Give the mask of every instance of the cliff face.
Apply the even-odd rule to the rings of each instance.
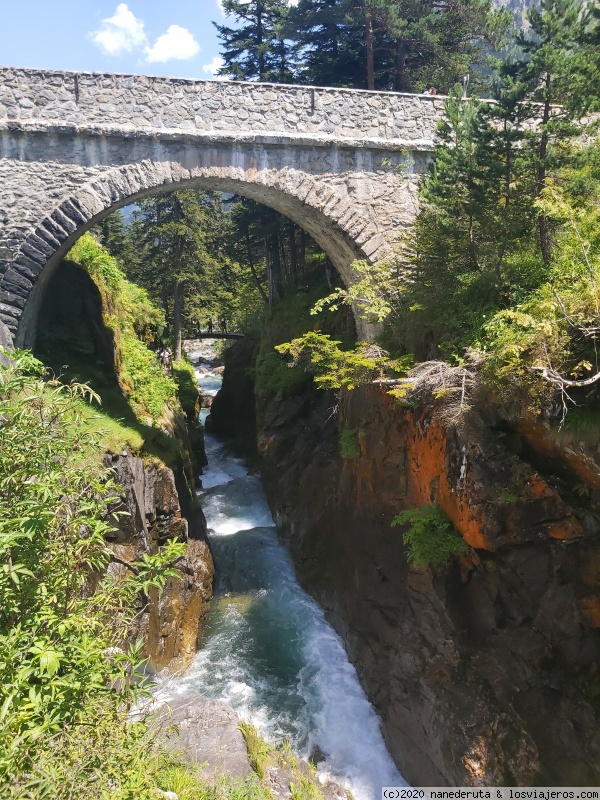
[[[107,455],[108,464],[115,470],[116,480],[122,488],[121,507],[129,513],[116,518],[118,529],[111,544],[114,553],[121,560],[131,564],[146,553],[154,553],[169,539],[187,542],[185,558],[178,565],[182,577],[168,579],[161,591],[151,590],[147,609],[141,617],[136,634],[142,636],[146,642],[145,649],[151,668],[156,669],[168,668],[173,671],[183,670],[188,666],[196,652],[209,602],[212,595],[213,561],[206,535],[206,525],[204,516],[186,481],[183,466],[173,470],[158,461],[146,461],[125,451],[115,456]],[[129,568],[114,562],[110,567],[115,574],[124,576]]]
[[[254,358],[254,342],[242,340],[225,351],[223,379],[221,388],[212,402],[210,414],[206,421],[207,430],[221,436],[233,437],[238,448],[246,454],[251,454],[255,451],[256,431],[256,422],[254,406],[254,383],[248,369]]]
[[[336,420],[331,396],[312,394],[258,407],[258,441],[267,492],[279,527],[290,546],[303,584],[320,601],[344,641],[369,696],[381,715],[388,747],[406,778],[417,785],[596,785],[600,779],[600,678],[597,668],[600,651],[600,546],[595,523],[582,526],[582,514],[567,501],[559,483],[507,448],[512,436],[492,429],[477,414],[463,433],[445,427],[434,407],[401,411],[382,390],[370,387],[343,396]],[[389,525],[401,510],[436,501],[474,549],[444,568],[419,572],[409,568],[400,530]],[[360,452],[355,458],[340,458],[337,429],[354,431]]]

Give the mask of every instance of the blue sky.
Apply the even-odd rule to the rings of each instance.
[[[0,66],[14,66],[74,70],[137,73],[195,78],[211,78],[218,65],[219,43],[212,21],[223,22],[224,18],[218,0],[129,0],[125,3],[109,0],[0,0]]]

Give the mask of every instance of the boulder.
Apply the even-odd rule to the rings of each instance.
[[[188,763],[201,766],[204,778],[208,781],[213,781],[222,776],[233,778],[245,778],[253,773],[248,757],[245,741],[239,728],[240,721],[235,711],[224,703],[197,695],[186,695],[163,704],[157,711],[154,724],[158,726],[161,732],[161,739]]]

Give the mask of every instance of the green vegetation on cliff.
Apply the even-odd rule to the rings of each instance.
[[[78,384],[70,386],[41,379],[42,365],[27,354],[15,354],[10,367],[0,367],[0,559],[4,565],[0,577],[0,794],[6,798],[100,798],[110,791],[112,798],[150,797],[151,779],[141,765],[146,727],[128,720],[128,712],[143,692],[139,667],[139,648],[124,644],[134,612],[133,601],[138,591],[160,583],[175,571],[168,565],[182,553],[183,545],[174,543],[137,565],[137,574],[119,583],[106,569],[112,558],[104,537],[111,527],[107,512],[119,491],[108,472],[78,456],[99,447],[81,414],[81,401],[91,399],[90,390]]]
[[[316,331],[329,340],[332,334],[340,338],[330,343],[338,352],[342,352],[340,346],[351,353],[355,341],[354,328],[350,313],[346,308],[336,314],[320,313],[311,316],[311,310],[320,298],[328,291],[321,266],[317,266],[305,278],[306,282],[301,290],[289,293],[266,314],[262,326],[255,367],[255,394],[260,399],[276,396],[281,399],[299,394],[309,386],[313,375],[308,371],[295,370],[275,351],[286,352],[280,347],[291,338],[305,334],[309,336]]]
[[[600,245],[598,222],[600,145],[590,138],[582,117],[600,103],[600,91],[592,77],[598,59],[597,22],[573,0],[548,0],[530,14],[531,29],[519,36],[520,48],[511,59],[497,65],[493,103],[465,98],[462,87],[456,87],[444,104],[446,113],[430,168],[419,186],[420,206],[413,233],[402,244],[394,262],[374,267],[357,262],[357,283],[335,291],[315,307],[352,305],[369,321],[385,324],[379,343],[383,351],[370,370],[353,367],[349,381],[344,376],[352,357],[335,349],[327,337],[310,332],[278,349],[317,372],[316,384],[332,389],[380,379],[384,368],[394,395],[405,402],[429,400],[452,403],[467,411],[476,392],[482,390],[515,409],[541,410],[550,423],[562,424],[574,403],[592,410],[598,409],[600,305]],[[358,345],[356,358],[365,354],[364,345]]]
[[[83,234],[69,253],[66,262],[59,267],[41,312],[35,353],[64,383],[72,380],[89,384],[98,396],[100,403],[81,405],[81,412],[91,430],[100,435],[107,451],[118,452],[128,445],[133,451],[151,453],[169,464],[181,453],[179,442],[163,430],[171,425],[171,415],[182,407],[190,418],[199,398],[190,365],[183,361],[174,365],[173,377],[165,375],[150,345],[157,346],[165,324],[164,313],[150,299],[146,290],[127,280],[118,262],[89,234]]]
[[[198,767],[191,766],[163,746],[151,716],[145,715],[148,686],[143,669],[141,644],[128,641],[140,610],[135,598],[146,597],[153,587],[161,588],[169,577],[179,575],[175,566],[186,545],[172,540],[133,564],[124,579],[108,568],[115,557],[105,538],[113,529],[111,512],[121,492],[109,469],[98,467],[104,444],[91,430],[82,408],[96,397],[86,385],[44,379],[44,365],[27,353],[16,352],[8,367],[0,366],[0,558],[3,567],[0,571],[0,795],[7,800],[68,800],[74,797],[90,800],[160,800],[163,791],[175,791],[181,800],[269,800],[270,795],[257,776],[241,782],[224,779],[209,785]]]
[[[452,522],[438,506],[425,505],[418,509],[410,509],[403,512],[392,520],[392,526],[408,526],[403,535],[403,542],[408,548],[408,562],[418,570],[424,570],[431,566],[435,567],[444,566],[453,556],[467,553],[470,548],[453,526]]]

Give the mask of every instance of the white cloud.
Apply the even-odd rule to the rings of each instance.
[[[146,60],[151,63],[156,62],[165,62],[173,59],[184,60],[192,58],[200,52],[200,46],[191,33],[187,29],[177,25],[171,25],[163,35],[159,36],[152,47],[146,47]]]
[[[113,16],[103,19],[99,29],[89,34],[91,39],[105,54],[115,56],[135,51],[144,52],[148,63],[165,62],[175,59],[184,60],[192,58],[200,52],[201,48],[190,31],[178,25],[172,25],[150,45],[144,29],[144,21],[138,18],[131,12],[126,3],[119,3]]]
[[[144,30],[144,23],[133,14],[125,3],[121,3],[117,7],[114,15],[103,20],[99,29],[90,34],[93,42],[108,55],[119,55],[146,46],[147,40]]]
[[[202,71],[207,74],[214,78],[222,79],[225,76],[216,76],[219,69],[224,63],[223,59],[216,55],[212,60],[210,64],[206,64],[202,66]]]

